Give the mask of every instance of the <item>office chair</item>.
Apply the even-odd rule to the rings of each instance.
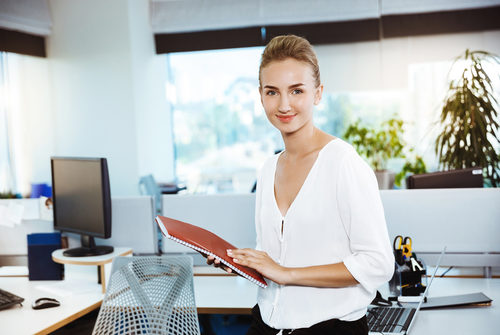
[[[161,191],[152,174],[150,174],[140,178],[139,185],[140,195],[148,195],[153,197],[155,205],[155,211],[156,215],[161,214],[162,205],[161,200]]]
[[[186,190],[186,186],[180,186],[176,184],[158,184],[152,174],[144,176],[140,178],[139,185],[139,190],[141,195],[148,195],[153,197],[155,202],[156,214],[161,215],[162,207],[162,194],[177,194],[179,191]]]
[[[140,178],[139,183],[139,190],[141,195],[147,195],[152,196],[154,203],[154,216],[158,215],[162,215],[162,198],[161,191],[153,175],[149,174],[144,176]],[[157,226],[156,229],[156,236],[158,249],[161,254],[162,246],[162,236],[161,232]]]
[[[93,331],[93,335],[128,334],[157,334],[161,335],[174,334],[199,335],[200,331],[195,303],[193,283],[192,260],[189,256],[153,256],[149,257],[118,257],[114,260],[109,284]]]

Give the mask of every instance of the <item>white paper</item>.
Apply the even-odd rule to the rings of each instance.
[[[20,199],[15,201],[15,203],[16,203],[23,206],[24,207],[23,220],[38,220],[40,216],[39,209],[39,200],[37,199]]]
[[[0,266],[0,276],[7,277],[16,276],[14,277],[23,276],[28,276],[28,267],[26,266]]]
[[[21,205],[15,202],[10,202],[8,207],[9,211],[9,219],[16,224],[21,224],[23,218],[24,210],[24,206]]]
[[[21,224],[23,217],[24,207],[13,201],[9,201],[7,205],[0,205],[0,225],[10,227]]]
[[[83,294],[99,292],[101,288],[100,284],[95,283],[91,283],[87,280],[76,280],[68,281],[64,280],[64,281],[36,286],[36,289],[47,292],[50,295],[56,295],[62,297],[70,296],[74,294]]]
[[[52,221],[53,221],[53,212],[52,207],[53,209],[52,203],[47,201],[49,198],[42,196],[39,199],[39,204],[40,216],[39,216],[41,220]]]
[[[0,205],[0,226],[13,227],[14,225],[14,223],[8,220],[7,216],[8,211],[8,207],[3,205]]]

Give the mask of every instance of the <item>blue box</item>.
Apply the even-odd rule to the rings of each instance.
[[[63,265],[54,262],[51,256],[52,252],[58,249],[61,249],[61,233],[36,233],[27,235],[28,249],[28,258],[29,280],[63,280]]]

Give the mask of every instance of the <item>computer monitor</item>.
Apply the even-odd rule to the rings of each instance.
[[[96,246],[94,237],[105,238],[111,238],[111,197],[107,162],[105,158],[51,157],[51,163],[54,219],[54,229],[61,231],[80,234],[82,247],[64,250],[63,256],[77,257],[101,255],[113,252],[113,246]]]
[[[479,188],[483,187],[483,172],[481,167],[474,168],[471,168],[456,170],[445,171],[423,174],[412,175],[407,178],[407,188],[412,189],[446,188]]]

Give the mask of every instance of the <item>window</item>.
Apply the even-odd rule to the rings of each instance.
[[[175,149],[175,167],[177,178],[181,181],[186,182],[189,192],[201,193],[250,192],[256,179],[256,173],[265,159],[277,149],[282,147],[281,138],[268,122],[260,102],[258,87],[258,68],[262,47],[241,49],[171,54],[166,56],[168,64],[167,97],[172,107]]]
[[[283,149],[281,135],[269,124],[262,107],[258,90],[258,69],[262,47],[251,48],[180,53],[166,55],[168,65],[167,96],[173,111],[174,139],[176,156],[175,167],[178,179],[187,184],[189,193],[249,192],[255,182],[258,170],[266,159],[276,151]],[[385,56],[389,61],[392,53],[384,54],[370,43],[357,45],[339,45],[316,48],[325,86],[322,102],[315,111],[315,125],[334,136],[342,137],[347,126],[360,118],[366,126],[375,127],[384,121],[394,117],[402,119],[405,123],[404,140],[416,155],[422,156],[429,171],[437,171],[438,161],[434,151],[435,142],[439,129],[439,118],[448,85],[449,73],[453,57],[442,56],[443,60],[435,60],[416,62],[409,57],[393,66],[381,61]],[[405,163],[403,159],[389,161],[388,169],[398,173]]]
[[[7,111],[8,105],[7,76],[7,54],[3,52],[0,52],[0,194],[5,194],[6,197],[10,193],[15,193],[16,191],[14,173],[13,167],[11,161],[11,147],[9,143],[9,123]]]
[[[50,166],[47,159],[54,152],[52,144],[52,123],[50,101],[49,69],[47,59],[10,53],[0,53],[0,193],[9,192],[18,196],[26,196],[30,194],[32,183],[46,182],[50,175]]]
[[[168,54],[167,58],[168,66],[167,97],[173,110],[174,140],[176,161],[175,166],[177,178],[187,184],[188,192],[201,193],[250,192],[255,182],[258,170],[268,156],[283,148],[281,136],[268,122],[261,104],[258,89],[258,69],[262,47],[251,48]],[[315,122],[318,127],[331,134],[341,137],[347,126],[358,118],[375,125],[382,120],[398,114],[402,107],[404,94],[400,91],[380,92],[352,92],[338,93],[325,91],[322,102],[318,107],[315,116]]]

